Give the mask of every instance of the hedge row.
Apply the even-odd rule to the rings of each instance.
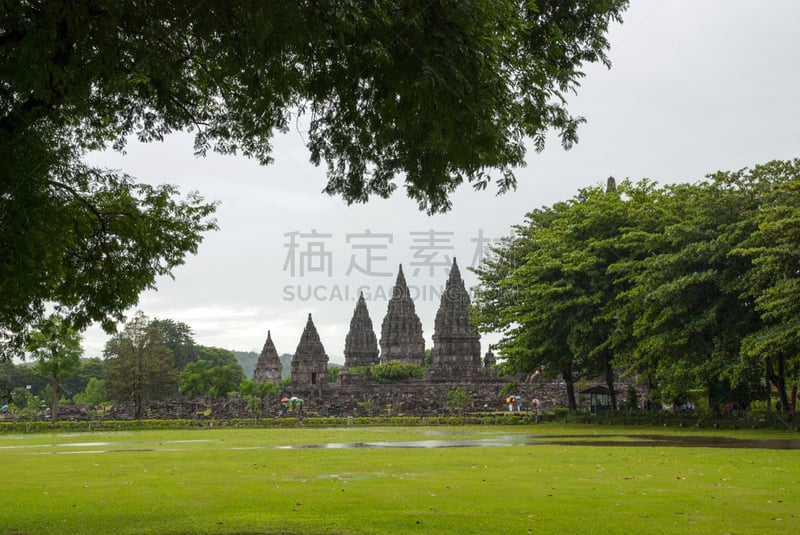
[[[50,422],[42,421],[0,421],[0,433],[22,433],[66,431],[128,430],[135,429],[144,430],[237,427],[259,427],[263,428],[284,427],[333,427],[356,426],[426,426],[449,425],[515,425],[531,423],[533,418],[528,414],[492,414],[468,416],[442,416],[420,417],[401,416],[397,417],[297,417],[274,418],[205,419],[201,420],[179,419],[108,420],[80,421],[59,421],[54,428]]]

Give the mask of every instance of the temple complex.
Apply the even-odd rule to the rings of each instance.
[[[343,384],[363,383],[363,375],[350,373],[349,369],[393,362],[400,362],[425,367],[425,344],[421,322],[417,314],[402,269],[400,265],[397,277],[382,325],[379,353],[376,336],[363,294],[359,295],[346,338],[344,351],[345,361],[344,368],[339,375],[339,387]],[[480,337],[469,317],[470,300],[457,264],[454,259],[435,320],[431,359],[423,382],[437,383],[446,382],[483,382],[496,380],[494,369],[494,357],[481,358]],[[327,386],[327,355],[309,313],[308,321],[292,361],[292,388]],[[258,382],[270,381],[280,383],[280,362],[269,334],[253,377]]]
[[[292,359],[291,368],[292,384],[300,386],[327,386],[327,364],[329,360],[312,319],[309,313],[307,323]]]
[[[269,382],[280,385],[281,381],[282,365],[278,354],[271,337],[271,332],[268,330],[268,335],[265,343],[256,365],[253,376],[253,381],[262,383]]]
[[[401,266],[400,266],[393,292],[388,304],[387,312],[382,323],[380,345],[380,362],[383,364],[394,361],[424,366],[425,350],[425,344],[421,322],[416,312]]]
[[[401,266],[383,319],[379,345],[363,294],[357,300],[344,347],[345,364],[334,383],[328,384],[328,358],[310,314],[291,364],[291,384],[285,387],[281,395],[302,397],[306,401],[304,407],[320,415],[341,415],[441,414],[447,412],[447,395],[457,388],[465,389],[472,410],[494,409],[505,406],[502,401],[509,385],[527,400],[535,399],[548,406],[565,406],[567,402],[563,382],[542,381],[540,377],[499,377],[495,368],[496,358],[490,350],[481,358],[480,336],[469,317],[470,299],[458,266],[454,258],[435,318],[430,362],[425,362],[425,343],[420,319],[417,314]],[[269,332],[253,377],[255,381],[280,383],[281,365]],[[371,366],[392,362],[415,364],[426,370],[423,377],[410,377],[387,383],[372,377]]]
[[[357,302],[346,339],[344,353],[345,360],[344,367],[348,368],[371,365],[379,363],[379,353],[377,340],[365,300],[362,293]]]

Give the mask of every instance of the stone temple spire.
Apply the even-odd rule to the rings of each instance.
[[[291,375],[292,387],[298,387],[321,386],[327,384],[327,368],[328,358],[310,314],[306,325],[292,360],[292,371]]]
[[[350,329],[346,337],[344,354],[345,360],[345,368],[360,366],[368,366],[379,361],[378,354],[379,354],[377,340],[372,323],[363,294],[362,292],[356,304],[354,313],[350,323]]]
[[[447,283],[436,315],[431,356],[431,368],[444,367],[481,367],[482,363],[480,351],[480,338],[469,318],[469,311],[470,299],[463,282],[455,258],[454,258]]]
[[[253,375],[253,380],[258,383],[262,383],[271,382],[279,385],[281,381],[282,364],[274,344],[271,338],[271,332],[268,330],[268,336],[257,362]]]
[[[401,266],[400,266],[393,292],[388,304],[387,312],[382,324],[380,344],[381,350],[381,363],[396,361],[424,366],[425,345],[421,322],[415,311],[415,307],[408,288]]]

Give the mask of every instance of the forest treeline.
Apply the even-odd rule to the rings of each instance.
[[[505,371],[564,378],[571,408],[576,408],[575,384],[582,379],[613,376],[614,372],[637,376],[649,386],[652,401],[671,402],[687,401],[694,391],[702,391],[712,412],[732,403],[744,409],[753,401],[776,397],[775,407],[784,411],[793,410],[797,392],[800,348],[800,159],[773,162],[733,172],[718,172],[699,182],[660,186],[648,180],[626,181],[582,189],[570,200],[532,211],[475,271],[480,281],[475,290],[473,317],[481,332],[501,332],[503,337],[496,345]]]
[[[102,357],[81,358],[80,335],[53,317],[38,325],[28,346],[26,362],[15,363],[11,360],[0,362],[0,403],[6,411],[40,414],[44,408],[49,409],[53,421],[57,420],[58,405],[65,403],[100,406],[133,401],[138,412],[151,400],[209,397],[223,398],[232,394],[261,397],[278,392],[278,385],[261,385],[249,380],[259,355],[253,352],[235,352],[227,349],[202,345],[195,342],[192,330],[187,324],[169,319],[152,319],[138,311],[123,328],[106,342]],[[285,377],[289,375],[291,355],[282,355]]]

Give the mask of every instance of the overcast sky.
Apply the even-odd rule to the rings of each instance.
[[[191,136],[174,135],[161,144],[130,144],[125,155],[106,153],[91,155],[92,163],[125,171],[143,182],[177,184],[184,193],[193,190],[221,203],[216,215],[220,230],[207,235],[196,256],[174,271],[175,279],[159,278],[157,291],[143,292],[137,309],[152,317],[173,319],[190,325],[199,344],[260,353],[269,329],[279,353],[294,353],[310,312],[332,362],[343,362],[344,342],[359,290],[363,288],[377,337],[399,264],[403,265],[430,348],[434,318],[451,259],[456,257],[469,287],[477,281],[466,268],[476,262],[487,241],[506,235],[530,210],[573,197],[579,188],[605,182],[607,177],[656,180],[660,184],[698,180],[717,170],[734,170],[773,160],[800,157],[800,31],[800,2],[789,0],[762,2],[734,0],[633,1],[621,25],[614,25],[610,32],[612,70],[596,65],[586,66],[583,85],[571,100],[570,111],[588,120],[579,130],[580,142],[570,151],[563,150],[555,138],[541,155],[530,150],[527,167],[518,171],[518,191],[498,197],[491,191],[475,192],[467,185],[454,195],[452,212],[428,217],[399,192],[392,198],[349,207],[340,199],[320,193],[326,182],[324,170],[310,165],[301,130],[276,138],[273,166],[263,167],[242,157],[193,157]],[[108,337],[98,328],[91,328],[83,338],[86,356],[99,356]],[[483,336],[483,352],[496,337]]]

